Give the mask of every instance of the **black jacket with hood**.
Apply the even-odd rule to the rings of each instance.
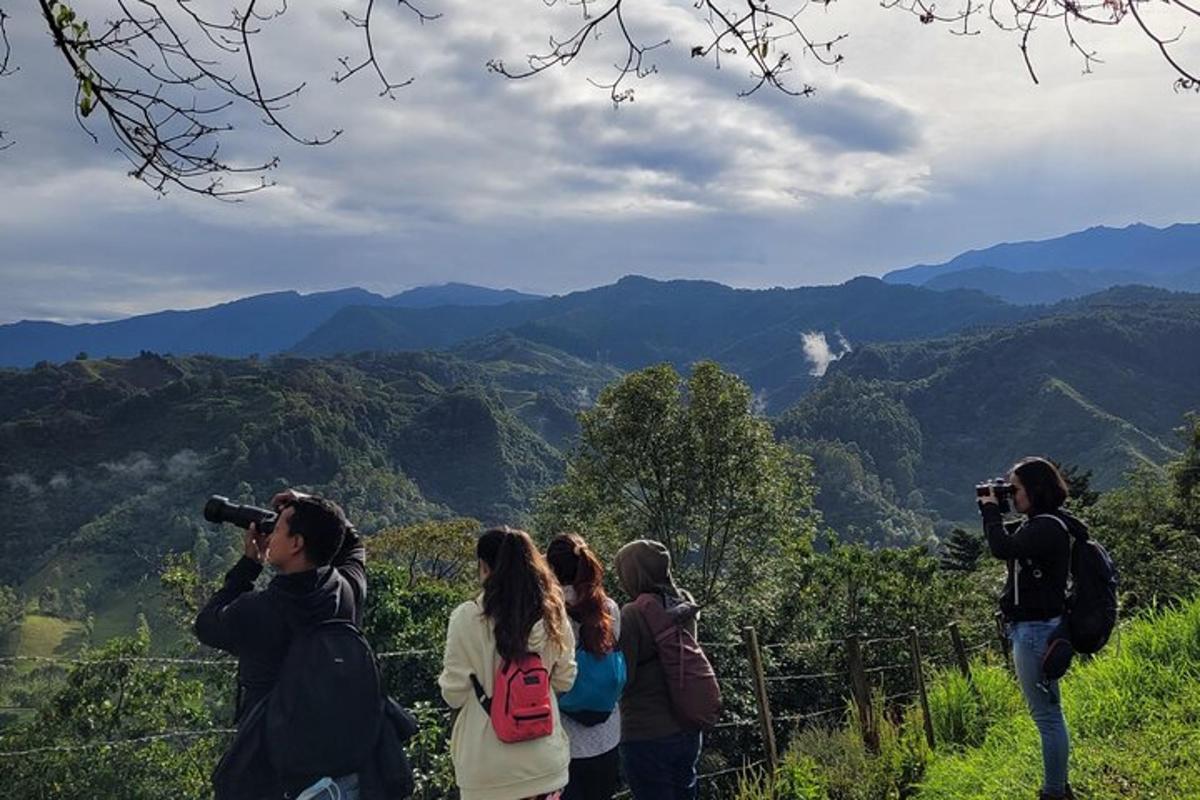
[[[1007,579],[1000,596],[1000,609],[1009,622],[1049,620],[1065,613],[1067,584],[1072,534],[1085,541],[1088,529],[1081,521],[1062,509],[1044,513],[1033,513],[1023,523],[1006,525],[997,504],[980,504],[984,530],[992,556],[1008,561]]]
[[[253,583],[262,571],[262,564],[244,556],[227,574],[224,585],[198,614],[194,626],[196,636],[203,643],[238,656],[238,697],[235,718],[239,722],[274,686],[295,630],[330,619],[348,619],[359,625],[366,591],[365,548],[357,534],[350,530],[330,564],[313,570],[274,577],[263,592],[253,592]]]

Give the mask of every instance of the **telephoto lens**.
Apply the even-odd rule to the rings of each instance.
[[[207,501],[204,508],[204,517],[207,521],[218,524],[225,523],[230,523],[247,530],[251,524],[255,524],[259,533],[268,534],[273,531],[278,515],[273,511],[250,505],[235,504],[225,497],[213,494]]]

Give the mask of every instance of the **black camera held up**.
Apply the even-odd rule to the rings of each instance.
[[[1001,512],[1007,514],[1010,510],[1010,501],[1015,495],[1015,488],[1009,481],[1003,478],[994,478],[977,484],[975,488],[977,498],[983,498],[994,492]]]
[[[255,524],[258,532],[262,534],[270,534],[273,530],[278,517],[276,512],[254,506],[237,504],[233,503],[223,496],[213,495],[207,501],[204,508],[204,517],[207,521],[218,524],[227,522],[247,530],[251,524]]]

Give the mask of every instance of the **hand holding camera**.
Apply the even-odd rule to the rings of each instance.
[[[994,478],[977,484],[975,488],[977,501],[980,505],[993,504],[998,505],[1001,512],[1006,514],[1010,509],[1010,501],[1015,495],[1015,488],[1010,482],[1003,478]]]

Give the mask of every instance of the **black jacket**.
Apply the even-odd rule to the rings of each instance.
[[[1008,561],[1008,574],[1000,599],[1000,609],[1009,621],[1047,620],[1065,613],[1066,591],[1072,539],[1059,520],[1073,532],[1087,531],[1083,523],[1060,508],[1051,515],[1034,515],[1022,523],[1005,525],[998,507],[993,504],[981,504],[984,530],[992,556]]]
[[[275,576],[264,591],[253,592],[253,583],[262,571],[262,565],[244,556],[227,574],[224,585],[198,614],[194,626],[196,636],[203,643],[238,656],[238,699],[235,717],[238,721],[268,693],[275,683],[295,630],[329,619],[349,619],[359,626],[366,592],[365,549],[358,535],[350,531],[330,565],[301,573]]]

